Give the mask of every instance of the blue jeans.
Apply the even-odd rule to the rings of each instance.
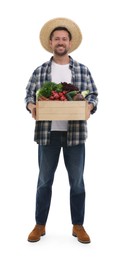
[[[54,176],[58,163],[61,149],[63,149],[63,153],[65,165],[68,173],[69,182],[70,186],[70,207],[72,224],[83,224],[84,220],[85,204],[85,189],[83,177],[84,170],[85,156],[85,144],[81,144],[76,146],[72,146],[70,147],[66,145],[67,136],[66,132],[60,132],[51,132],[51,138],[50,145],[44,146],[38,144],[38,150],[39,172],[36,197],[36,211],[35,213],[36,223],[39,224],[45,225],[47,220],[51,202],[52,191],[52,187]]]

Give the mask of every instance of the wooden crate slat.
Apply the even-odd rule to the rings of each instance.
[[[36,104],[36,119],[37,121],[42,120],[86,120],[87,118],[87,101],[37,101]]]

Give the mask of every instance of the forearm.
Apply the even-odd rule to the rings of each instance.
[[[36,105],[31,102],[30,101],[27,105],[27,109],[31,112],[34,107],[36,107]]]
[[[36,119],[36,104],[34,104],[30,102],[30,103],[27,104],[27,108],[30,112],[31,113],[33,118]]]
[[[31,113],[31,105],[29,104],[34,104],[35,106],[36,102],[36,79],[34,74],[33,74],[30,79],[26,88],[26,93],[25,100],[27,111],[28,109]]]
[[[97,99],[98,94],[96,93],[91,93],[93,94],[89,94],[86,99],[89,105],[90,105],[91,113],[92,114],[97,110],[98,98]]]
[[[90,111],[90,114],[91,112],[94,108],[94,105],[92,103],[88,103],[88,107]]]

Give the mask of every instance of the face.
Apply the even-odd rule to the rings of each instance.
[[[52,39],[50,41],[50,46],[53,51],[53,53],[59,56],[63,56],[63,55],[67,54],[71,46],[71,42],[69,38],[68,32],[63,30],[57,31],[59,30],[55,31],[54,32],[52,36]]]

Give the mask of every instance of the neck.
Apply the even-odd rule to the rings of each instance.
[[[66,64],[68,64],[70,59],[69,60],[69,56],[68,55],[64,56],[61,57],[61,56],[54,55],[53,57],[53,61],[58,64],[63,64],[61,65]]]

